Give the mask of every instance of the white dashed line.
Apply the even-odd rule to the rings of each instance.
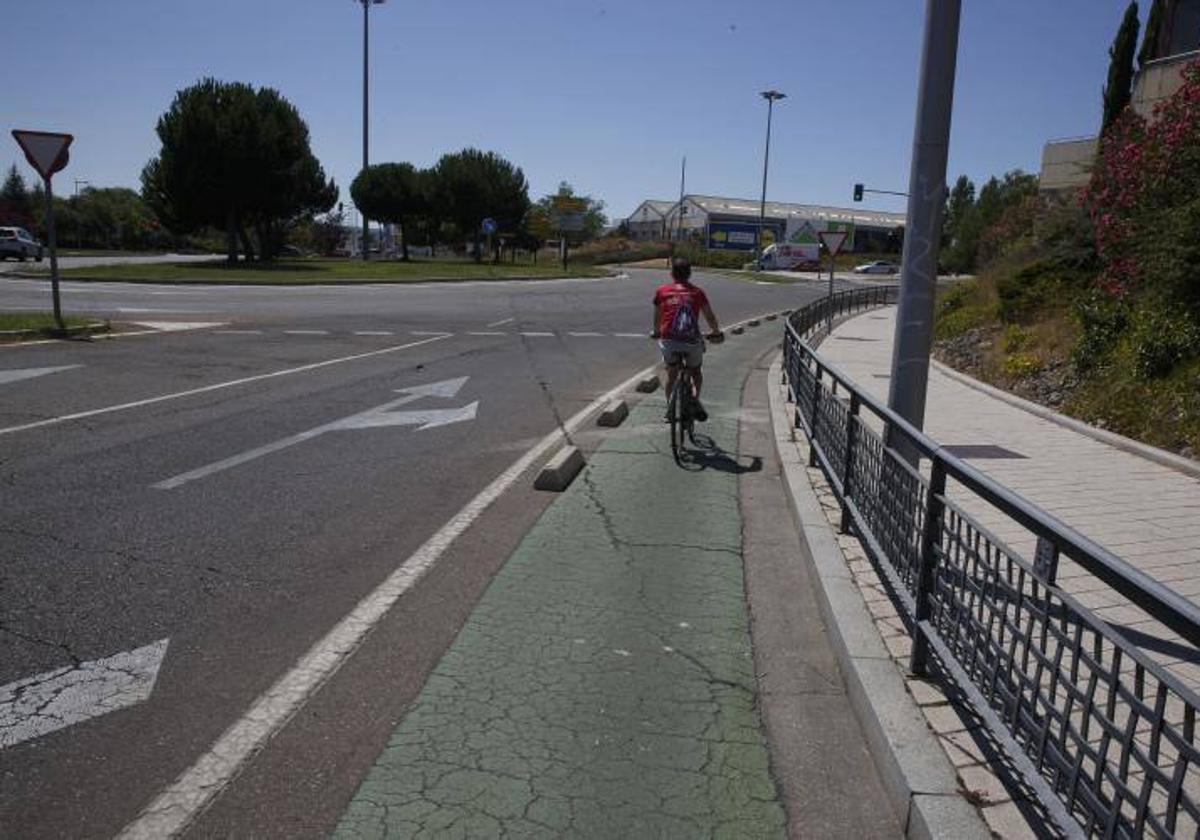
[[[604,335],[599,332],[590,332],[585,331],[581,332],[569,332],[568,335],[575,337],[601,337]]]
[[[553,337],[555,333],[549,332],[521,332],[520,335],[528,337]]]
[[[409,335],[420,336],[450,336],[454,334],[452,333],[441,331],[410,331]]]
[[[283,334],[290,335],[328,335],[330,331],[324,330],[285,330]]]
[[[394,334],[392,331],[381,331],[364,330],[360,331],[355,331],[353,335],[364,336],[390,336]]]
[[[620,332],[616,333],[612,333],[614,337],[637,338],[648,338],[648,335],[644,333],[639,333]]]
[[[502,336],[507,335],[507,333],[500,331],[470,331],[466,334],[472,336]]]
[[[494,322],[490,323],[485,326],[489,327],[495,327],[515,321],[515,317],[510,317]]]

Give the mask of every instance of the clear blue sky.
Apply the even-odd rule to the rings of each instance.
[[[678,193],[680,156],[688,155],[688,192],[755,197],[760,185],[765,108],[756,92],[774,86],[790,96],[776,108],[769,193],[772,199],[848,205],[853,182],[903,190],[908,176],[924,0],[505,0],[393,0],[372,8],[372,161],[405,160],[428,166],[444,152],[472,145],[497,151],[524,168],[536,197],[565,179],[607,203],[610,215],[625,216],[644,197],[670,198]],[[71,164],[56,180],[57,192],[70,193],[74,177],[98,186],[137,185],[141,167],[158,150],[153,125],[177,90],[206,75],[276,87],[298,107],[310,126],[314,151],[347,196],[361,157],[361,7],[348,0],[112,0],[7,3],[4,16],[6,81],[0,101],[0,126],[70,131],[75,135]],[[1098,123],[1109,48],[1126,0],[964,0],[949,177],[965,172],[977,180],[1017,167],[1036,172],[1044,140],[1092,133]],[[25,163],[10,138],[0,164]],[[867,204],[883,209],[904,209],[881,196]]]

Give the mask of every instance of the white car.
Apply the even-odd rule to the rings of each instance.
[[[895,263],[883,260],[879,260],[857,266],[853,270],[854,273],[863,274],[894,274],[898,272],[899,268]]]
[[[40,262],[43,258],[43,246],[25,229],[17,227],[0,227],[0,261],[13,256],[22,262],[31,257]]]

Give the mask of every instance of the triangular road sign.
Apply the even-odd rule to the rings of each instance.
[[[74,137],[70,134],[23,130],[13,130],[12,134],[24,152],[27,160],[44,178],[48,178],[65,167],[69,159],[68,149]]]
[[[831,255],[837,255],[848,236],[846,231],[836,230],[838,231],[822,231],[818,233],[819,239]]]

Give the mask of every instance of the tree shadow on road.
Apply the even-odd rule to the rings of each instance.
[[[760,472],[762,468],[762,460],[760,456],[726,452],[707,435],[696,433],[692,445],[685,445],[679,464],[684,470],[695,471],[713,470],[737,475]]]

